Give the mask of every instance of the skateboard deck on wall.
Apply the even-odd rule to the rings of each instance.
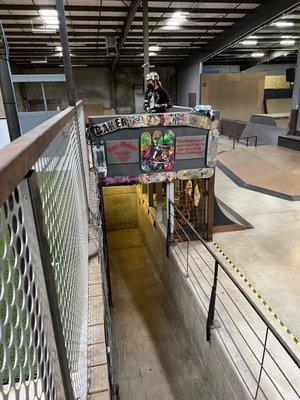
[[[176,179],[177,175],[176,172],[159,172],[157,173],[143,174],[139,175],[138,179],[140,183],[145,184],[155,183],[170,182]]]
[[[94,164],[101,178],[102,177],[106,177],[107,175],[107,165],[106,161],[105,148],[103,140],[98,139],[100,143],[95,144],[95,142],[92,146],[92,149],[94,161]]]
[[[172,130],[168,130],[163,133],[159,130],[155,130],[152,135],[148,132],[143,132],[140,138],[140,162],[142,171],[145,172],[172,171],[175,163],[175,136]]]
[[[140,138],[140,156],[141,168],[143,172],[148,172],[152,171],[152,165],[151,161],[152,153],[152,138],[150,133],[148,132],[143,132]]]
[[[199,169],[191,169],[181,170],[177,172],[177,178],[181,180],[189,180],[206,179],[211,178],[214,174],[214,169],[212,168],[203,168]]]
[[[215,130],[210,130],[208,136],[207,148],[206,165],[209,167],[213,167],[216,165],[217,161],[217,148],[219,133],[217,129],[213,129]]]

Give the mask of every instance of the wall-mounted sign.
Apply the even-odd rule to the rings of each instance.
[[[135,163],[139,161],[139,141],[136,139],[129,139],[125,140],[106,140],[106,152],[107,160],[108,164],[118,164]]]
[[[203,135],[201,136],[186,136],[178,137],[176,141],[176,159],[180,160],[184,159],[188,159],[203,158],[205,154],[206,137]]]
[[[133,184],[139,180],[144,182],[161,181],[168,181],[175,178],[177,171],[197,169],[212,165],[216,157],[215,153],[217,136],[211,138],[207,147],[209,133],[212,127],[217,125],[217,121],[212,121],[208,118],[200,115],[185,113],[166,113],[150,115],[146,114],[120,117],[94,125],[91,129],[91,141],[95,166],[102,178],[101,182],[108,185],[125,184]]]

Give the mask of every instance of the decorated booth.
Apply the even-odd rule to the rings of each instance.
[[[100,186],[132,185],[136,184],[147,185],[152,196],[151,203],[158,211],[161,201],[163,210],[167,210],[169,201],[175,204],[205,239],[210,240],[213,232],[214,184],[215,165],[217,161],[218,121],[205,116],[194,113],[181,112],[183,113],[141,114],[121,116],[108,116],[90,117],[90,136],[94,166],[98,173]]]

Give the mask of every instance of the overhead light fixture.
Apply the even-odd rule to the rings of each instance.
[[[168,18],[166,22],[166,25],[162,27],[162,29],[167,30],[178,30],[181,25],[187,20],[187,16],[189,15],[187,12],[177,11],[173,13],[172,17]]]
[[[46,29],[50,29],[57,30],[59,26],[58,14],[56,10],[52,9],[41,9],[39,11],[45,27]]]
[[[157,55],[157,53],[155,52],[149,52],[149,56],[153,57]]]
[[[248,36],[247,40],[250,39],[250,40],[254,39],[258,39],[258,36],[254,35],[250,35],[252,36]]]
[[[160,29],[167,30],[179,30],[180,26],[178,25],[172,25],[168,26],[170,25],[166,25],[164,26]]]
[[[249,46],[253,46],[257,45],[257,40],[245,40],[241,42],[242,45]]]
[[[61,52],[62,52],[62,47],[60,46],[56,46],[55,49],[56,51]]]
[[[54,34],[58,31],[56,29],[50,28],[32,28],[32,33],[41,33]]]
[[[287,35],[281,35],[280,38],[285,39],[295,39],[296,37],[295,36]]]
[[[149,51],[153,51],[154,52],[162,50],[161,49],[161,47],[157,45],[150,45],[149,47]]]
[[[293,27],[294,25],[294,23],[289,21],[278,21],[274,23],[273,22],[272,26],[275,26],[279,28],[286,27]]]
[[[58,15],[57,10],[53,9],[40,9],[39,11],[41,16],[46,17],[58,17]]]
[[[295,40],[282,40],[281,42],[280,40],[280,45],[285,46],[291,46],[295,45]]]
[[[261,52],[255,52],[250,55],[255,58],[260,58],[264,57],[265,53]]]
[[[34,64],[47,64],[47,58],[46,58],[42,60],[31,60],[31,63]]]
[[[71,67],[87,67],[87,64],[71,64]],[[63,64],[59,64],[59,67],[64,67],[64,65]]]

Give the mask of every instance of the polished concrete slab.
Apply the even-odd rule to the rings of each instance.
[[[255,287],[290,329],[296,337],[300,338],[300,320],[299,316],[300,302],[300,277],[299,273],[300,257],[300,203],[285,200],[239,187],[226,175],[217,169],[216,176],[216,195],[253,225],[254,229],[239,232],[221,233],[214,234],[214,239],[227,255],[247,277]],[[283,336],[296,353],[300,353],[300,349],[290,337],[283,331],[278,322],[268,311],[264,310],[273,324]],[[258,304],[264,309],[263,304]]]
[[[130,400],[170,399],[183,400],[214,400],[210,386],[201,373],[201,362],[197,353],[191,345],[176,311],[161,282],[142,240],[140,232],[136,229],[108,231],[109,260],[111,272],[113,303],[113,331],[115,339],[116,355],[116,373],[120,391],[120,398]]]

